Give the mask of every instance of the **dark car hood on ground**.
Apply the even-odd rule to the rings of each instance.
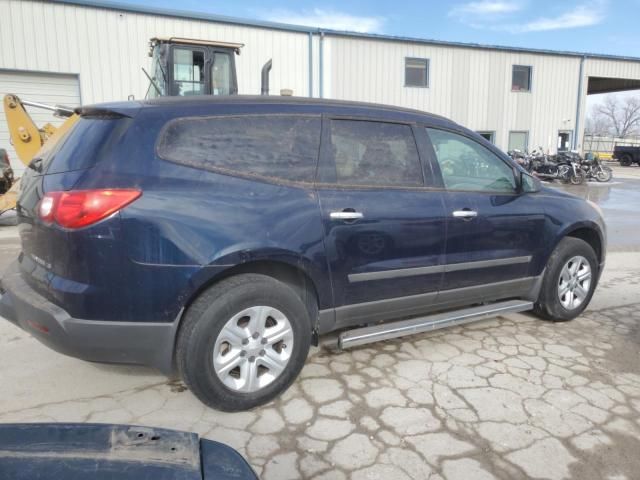
[[[106,424],[12,424],[0,425],[0,479],[25,480],[29,479],[52,480],[108,479],[129,480],[256,480],[256,475],[238,452],[223,444],[199,438],[197,434],[156,428]]]

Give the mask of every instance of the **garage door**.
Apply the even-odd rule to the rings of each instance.
[[[15,93],[22,99],[52,105],[61,105],[73,107],[80,105],[80,93],[78,77],[74,75],[66,75],[0,70],[0,97],[4,97],[6,93]],[[11,145],[4,112],[0,112],[0,147],[8,150],[12,165],[16,175],[20,176],[24,168]],[[29,113],[36,125],[41,126],[49,122],[56,126],[60,124],[65,120],[53,116],[50,111],[27,107]]]

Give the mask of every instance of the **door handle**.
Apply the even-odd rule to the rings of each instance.
[[[361,219],[363,218],[363,214],[360,212],[344,210],[342,211],[335,211],[330,213],[330,218],[333,220],[345,220],[349,221]]]
[[[474,218],[478,215],[477,211],[475,211],[467,209],[462,209],[464,210],[457,210],[453,212],[453,217],[457,218],[468,219]]]

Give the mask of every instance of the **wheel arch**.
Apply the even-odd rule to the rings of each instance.
[[[181,316],[177,319],[180,324],[185,313],[193,303],[203,292],[219,282],[236,275],[249,273],[260,274],[274,278],[290,286],[300,297],[306,306],[312,321],[312,329],[316,330],[318,318],[318,312],[323,305],[330,300],[322,288],[312,277],[310,273],[301,267],[301,262],[294,264],[286,261],[278,260],[254,259],[229,267],[202,281],[188,294],[183,306]],[[179,325],[176,325],[176,333],[179,329]]]
[[[189,293],[178,316],[174,322],[173,329],[173,345],[170,351],[164,357],[162,371],[174,374],[177,370],[175,364],[175,352],[178,335],[186,313],[198,297],[205,291],[221,281],[236,275],[250,273],[266,275],[281,281],[295,290],[306,306],[312,323],[311,327],[313,332],[312,343],[318,345],[317,329],[319,317],[318,313],[323,300],[328,301],[322,297],[321,289],[313,280],[310,274],[301,268],[285,261],[269,260],[252,260],[228,268],[202,282]]]
[[[605,255],[605,244],[603,236],[600,230],[596,225],[588,224],[577,224],[579,225],[574,225],[565,230],[562,235],[559,236],[553,247],[552,251],[556,248],[558,244],[563,238],[568,237],[577,238],[584,241],[592,247],[600,264],[603,263]]]

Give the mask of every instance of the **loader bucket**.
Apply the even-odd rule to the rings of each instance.
[[[0,215],[7,211],[15,208],[20,187],[20,179],[16,179],[11,188],[4,194],[0,196]]]

